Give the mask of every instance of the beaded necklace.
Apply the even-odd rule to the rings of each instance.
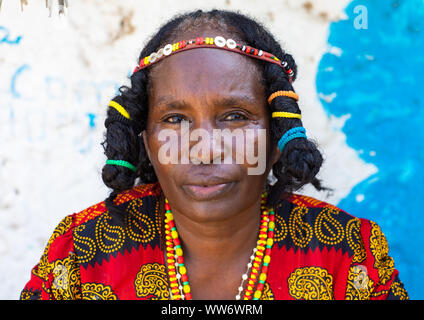
[[[243,288],[244,281],[248,280],[245,292],[243,298],[245,300],[260,300],[267,278],[269,264],[271,259],[271,251],[273,243],[275,224],[274,210],[266,207],[266,198],[267,194],[263,192],[261,202],[261,207],[262,213],[258,241],[248,264],[246,273],[242,275],[242,281],[235,299],[240,301]],[[165,227],[166,249],[166,256],[168,267],[168,272],[170,283],[170,295],[173,300],[191,300],[192,298],[187,272],[184,262],[182,246],[178,235],[170,206],[167,199],[165,197]],[[250,277],[246,276],[251,268]]]

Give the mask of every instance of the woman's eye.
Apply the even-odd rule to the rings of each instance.
[[[179,123],[183,121],[185,117],[177,115],[173,115],[171,116],[170,116],[164,119],[165,122],[172,123]]]
[[[247,117],[245,115],[238,113],[231,113],[233,114],[226,115],[224,118],[225,121],[228,121],[247,120]]]

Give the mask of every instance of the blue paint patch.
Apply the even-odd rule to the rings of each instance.
[[[330,45],[341,49],[341,56],[328,53],[323,56],[319,66],[316,82],[318,92],[324,95],[337,94],[331,102],[321,101],[327,113],[340,117],[346,114],[351,115],[342,130],[347,135],[347,144],[354,149],[363,151],[358,153],[362,159],[375,165],[378,169],[377,173],[355,186],[349,195],[337,205],[356,216],[373,220],[380,225],[388,240],[390,252],[411,299],[424,299],[424,256],[422,249],[424,242],[424,222],[421,204],[424,198],[424,171],[422,167],[424,163],[424,100],[422,96],[422,88],[424,79],[424,0],[395,1],[353,0],[345,10],[350,19],[331,24],[328,41]],[[354,23],[358,16],[354,9],[359,5],[365,6],[368,14],[368,29],[356,29]]]
[[[96,114],[92,113],[87,113],[87,115],[89,118],[89,125],[91,129],[94,129],[96,125],[95,120],[97,116]]]
[[[22,36],[18,36],[14,39],[13,40],[9,38],[10,36],[9,31],[6,27],[2,26],[0,26],[0,34],[3,33],[3,36],[0,35],[0,44],[3,43],[5,43],[13,45],[18,45],[22,39]]]
[[[22,98],[22,96],[16,89],[16,83],[18,78],[22,73],[23,71],[28,69],[29,70],[31,69],[29,65],[27,64],[23,64],[25,65],[20,66],[13,75],[11,79],[10,91],[13,97],[18,99]]]

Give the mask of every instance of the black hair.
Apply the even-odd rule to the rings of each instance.
[[[105,184],[113,190],[106,203],[112,205],[111,200],[120,192],[132,188],[138,178],[140,184],[157,182],[157,178],[146,152],[143,140],[140,134],[146,127],[148,111],[149,67],[133,73],[130,79],[131,83],[130,87],[124,85],[119,88],[120,94],[112,99],[126,107],[125,108],[132,118],[132,122],[123,117],[113,108],[108,109],[105,124],[107,130],[102,144],[107,159],[125,160],[136,166],[136,173],[123,166],[105,165],[102,171],[102,178]],[[210,24],[214,29],[219,28],[232,34],[232,38],[245,44],[271,53],[281,60],[286,61],[294,72],[293,81],[297,78],[297,66],[292,56],[284,51],[271,33],[262,25],[246,15],[234,11],[216,10],[206,11],[199,10],[175,16],[162,26],[147,43],[140,53],[138,61],[156,51],[188,29]],[[323,158],[315,143],[308,139],[292,139],[285,147],[280,157],[271,169],[275,182],[270,186],[268,200],[271,206],[275,206],[283,194],[295,191],[310,182],[318,190],[325,190],[316,176],[323,162]],[[279,90],[294,91],[288,76],[277,64],[251,59],[256,61],[262,71],[262,82],[265,89],[266,97]],[[271,142],[274,146],[286,131],[294,127],[302,126],[301,120],[294,118],[272,118],[270,126]],[[269,112],[280,111],[302,113],[296,101],[290,97],[281,96],[272,100]]]

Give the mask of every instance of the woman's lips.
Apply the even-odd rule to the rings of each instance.
[[[226,182],[228,183],[223,183],[211,185],[191,185],[189,184],[181,186],[193,199],[203,201],[212,199],[217,198],[227,192],[231,188],[234,183],[232,182]]]

